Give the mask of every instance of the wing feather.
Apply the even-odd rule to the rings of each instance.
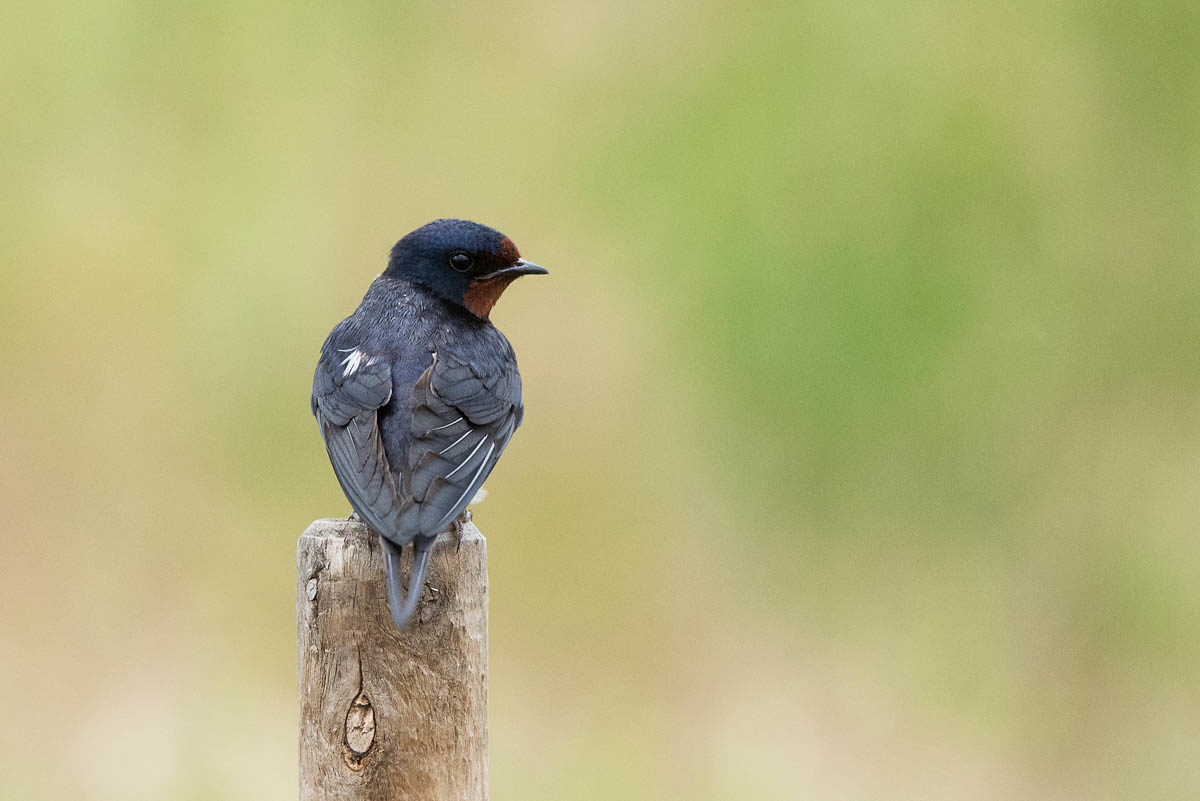
[[[409,451],[409,467],[405,475],[405,487],[408,498],[401,520],[405,530],[415,530],[420,536],[432,536],[445,529],[466,507],[491,472],[520,421],[522,410],[520,382],[512,359],[480,366],[449,353],[437,357],[416,383],[412,392],[413,438]]]
[[[354,370],[347,370],[330,354],[328,346],[316,368],[312,405],[333,469],[350,503],[368,525],[392,539],[402,537],[399,526],[402,504],[396,481],[384,449],[378,426],[377,411],[390,401],[392,393],[391,371],[386,359],[376,359],[364,354],[356,356]]]

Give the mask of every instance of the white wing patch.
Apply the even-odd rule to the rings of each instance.
[[[347,378],[351,376],[362,367],[372,365],[377,362],[377,357],[371,356],[359,349],[355,348],[349,354],[341,363],[345,368],[342,378]]]

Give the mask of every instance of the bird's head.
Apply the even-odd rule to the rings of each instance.
[[[392,250],[385,276],[404,279],[427,287],[443,298],[465,308],[481,319],[487,319],[493,306],[510,282],[523,275],[544,274],[548,271],[536,264],[522,260],[516,246],[510,239],[494,229],[474,222],[458,219],[440,219],[429,223],[404,236]]]

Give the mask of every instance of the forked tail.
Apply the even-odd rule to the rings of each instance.
[[[380,539],[384,549],[389,605],[397,630],[402,631],[411,617],[421,596],[433,540],[418,538],[413,542],[414,557],[406,594],[403,587],[401,562],[402,548],[381,535]]]

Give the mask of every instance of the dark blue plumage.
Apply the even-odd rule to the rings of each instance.
[[[496,230],[466,220],[437,220],[405,236],[393,249],[387,270],[372,283],[358,309],[334,328],[324,344],[315,372],[311,404],[337,478],[356,513],[380,534],[387,553],[389,598],[397,627],[402,629],[416,607],[432,541],[458,520],[495,465],[523,416],[521,383],[513,350],[505,337],[488,321],[490,310],[507,285],[521,275],[545,273],[545,269],[521,259],[515,245]],[[414,546],[414,562],[406,598],[399,578],[400,548]]]

